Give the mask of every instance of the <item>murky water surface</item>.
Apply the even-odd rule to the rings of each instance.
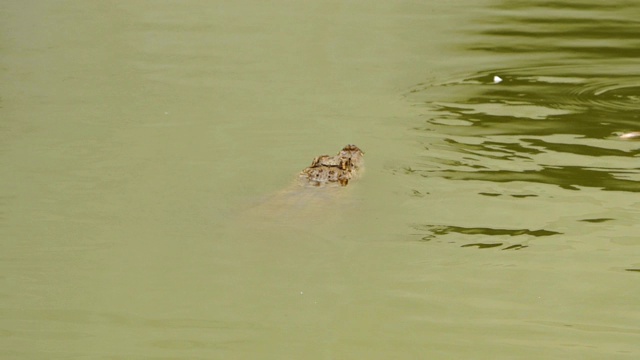
[[[640,130],[639,3],[631,1],[586,1],[316,2],[246,2],[35,2],[5,1],[0,7],[0,238],[0,352],[5,359],[357,359],[425,358],[436,359],[637,359],[640,355],[640,142],[620,140],[618,134]],[[298,187],[295,176],[318,155],[333,154],[350,142],[365,150],[366,172],[346,187]]]

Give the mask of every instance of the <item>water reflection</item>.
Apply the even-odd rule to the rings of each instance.
[[[485,67],[436,83],[422,83],[409,90],[406,97],[424,111],[425,123],[414,128],[425,148],[417,161],[396,171],[408,175],[488,184],[521,183],[556,187],[561,191],[605,191],[640,193],[640,143],[621,140],[618,135],[640,129],[640,73],[635,58],[639,56],[640,4],[631,2],[618,2],[614,5],[597,2],[521,2],[498,5],[493,16],[482,20],[482,29],[473,43],[468,45],[466,50],[500,59],[500,67]],[[429,232],[428,239],[452,233],[467,234],[503,235],[500,231],[508,231],[510,236],[536,235],[529,230],[468,227],[449,224],[425,224]],[[490,196],[503,195],[498,191],[477,191],[479,195]],[[554,198],[554,206],[562,206],[562,195]],[[516,206],[526,198],[512,198],[511,206]],[[479,248],[496,247],[503,244],[477,244]],[[563,233],[549,230],[549,235]]]
[[[469,47],[475,50],[482,50],[500,53],[536,53],[543,52],[583,59],[594,58],[598,59],[616,57],[636,58],[640,53],[640,48],[629,45],[637,36],[640,25],[638,15],[640,8],[637,2],[613,2],[606,4],[588,1],[577,2],[569,1],[549,1],[543,2],[523,1],[518,3],[508,2],[497,6],[498,13],[488,21],[491,27],[482,32],[490,40],[485,44]]]
[[[498,239],[502,239],[506,237],[514,237],[523,235],[527,238],[516,244],[510,244],[506,241],[496,242],[492,240],[481,242],[466,243],[460,247],[475,247],[479,249],[501,248],[503,250],[519,250],[528,247],[527,244],[530,238],[551,236],[562,234],[559,232],[541,229],[536,230],[524,229],[501,229],[485,227],[438,226],[431,225],[417,226],[415,229],[429,232],[430,234],[422,237],[421,241],[430,241],[439,238],[446,239],[444,235],[452,234],[465,235],[470,235],[469,239],[478,239],[477,235],[485,237],[492,237]]]
[[[501,236],[505,235],[509,236],[526,235],[537,237],[557,235],[561,233],[558,232],[545,230],[513,229],[504,229],[482,228],[477,227],[475,228],[467,228],[455,226],[442,226],[438,227],[434,226],[428,226],[427,229],[435,235],[454,233],[473,235],[478,235]]]
[[[439,117],[430,122],[436,124],[481,127],[482,133],[542,135],[565,133],[577,134],[590,138],[606,138],[618,132],[633,130],[640,126],[638,115],[640,108],[640,73],[635,63],[614,63],[588,66],[572,65],[537,67],[501,68],[482,71],[460,79],[455,79],[439,84],[419,85],[410,91],[408,97],[415,102],[426,101],[430,108],[439,112]],[[496,85],[493,80],[493,75],[498,75],[504,80]]]

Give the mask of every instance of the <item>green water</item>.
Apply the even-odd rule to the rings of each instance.
[[[0,6],[0,356],[5,359],[636,359],[640,354],[640,142],[619,140],[618,133],[640,130],[640,71],[637,67],[640,6],[633,2],[557,1],[305,2],[238,1],[35,2],[5,1]],[[366,172],[346,188],[319,189],[295,187],[296,174],[320,154],[333,154],[350,142],[365,150]]]

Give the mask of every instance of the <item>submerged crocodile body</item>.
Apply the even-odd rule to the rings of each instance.
[[[346,146],[334,156],[322,155],[314,158],[310,166],[304,169],[299,176],[302,183],[314,186],[338,185],[343,186],[348,185],[349,181],[358,177],[363,170],[364,160],[363,158],[364,152],[355,145],[350,144]]]
[[[268,195],[244,211],[238,221],[244,224],[248,223],[260,226],[263,230],[268,227],[305,229],[316,224],[338,223],[345,219],[352,209],[353,197],[346,194],[344,187],[363,174],[364,168],[363,151],[354,145],[347,145],[335,155],[323,155],[315,157],[309,166],[300,172],[295,182],[289,186],[275,193]]]

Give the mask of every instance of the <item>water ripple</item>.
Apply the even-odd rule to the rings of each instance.
[[[640,155],[640,150],[636,144],[620,141],[615,135],[640,128],[640,74],[634,66],[619,63],[594,65],[518,67],[487,70],[437,83],[416,85],[406,96],[417,105],[426,107],[429,116],[425,124],[414,129],[431,135],[429,152],[422,157],[427,163],[411,166],[413,173],[436,172],[446,178],[469,179],[486,179],[494,181],[528,181],[552,183],[571,189],[576,185],[599,187],[610,190],[640,191],[638,184],[637,161],[630,159]],[[593,158],[607,159],[606,164]]]
[[[463,27],[468,40],[461,50],[470,59],[467,68],[458,67],[458,73],[438,75],[407,90],[405,97],[422,115],[412,126],[415,139],[421,145],[414,157],[391,169],[394,174],[410,176],[415,184],[411,204],[419,210],[440,203],[447,211],[439,209],[426,216],[419,235],[424,240],[460,242],[470,239],[463,247],[520,249],[532,242],[558,245],[572,237],[582,240],[582,235],[595,229],[608,238],[625,238],[620,226],[634,226],[638,205],[635,195],[640,193],[640,143],[631,141],[640,137],[640,71],[636,60],[640,53],[637,34],[640,29],[639,2],[617,2],[613,5],[595,1],[537,1],[500,2],[472,26]],[[610,226],[609,220],[616,220],[617,227]]]
[[[409,90],[405,96],[417,107],[424,110],[422,124],[413,128],[423,145],[423,149],[412,163],[395,168],[393,173],[423,177],[425,182],[437,178],[457,182],[452,187],[464,187],[479,195],[498,196],[509,193],[507,189],[532,187],[545,190],[541,185],[549,185],[558,189],[554,196],[533,202],[517,198],[486,202],[496,207],[495,216],[525,206],[535,209],[545,209],[544,202],[548,200],[548,207],[560,207],[575,212],[571,193],[586,191],[593,197],[590,201],[611,209],[620,205],[606,202],[607,196],[597,194],[603,191],[640,193],[640,145],[636,142],[624,141],[616,135],[640,129],[640,73],[634,64],[619,61],[610,63],[509,67],[492,69],[454,76],[444,81],[420,84]],[[533,221],[519,220],[528,227],[518,228],[518,222],[503,221],[505,228],[485,227],[469,227],[464,218],[441,217],[448,226],[422,225],[422,241],[453,239],[458,243],[469,237],[472,241],[459,246],[481,249],[519,250],[528,247],[530,240],[553,235],[564,235],[564,229],[581,226],[565,222],[554,231],[541,228],[535,219],[548,217],[543,211],[527,214]],[[489,213],[483,220],[494,224],[495,219]],[[515,236],[529,240],[513,242],[507,239]],[[582,223],[598,223],[606,221],[596,218]],[[538,194],[528,194],[535,198]]]
[[[640,50],[637,45],[637,36],[640,23],[637,15],[640,9],[637,1],[617,1],[607,5],[595,4],[585,1],[580,2],[563,0],[555,1],[530,1],[515,2],[509,1],[497,5],[491,15],[479,21],[479,26],[486,26],[480,33],[483,37],[470,45],[468,49],[500,54],[522,55],[557,56],[576,59],[610,59],[612,55],[618,58],[636,59],[640,54]]]
[[[423,224],[414,226],[415,229],[421,232],[427,232],[430,234],[419,234],[422,241],[431,241],[440,237],[451,234],[463,235],[470,235],[472,239],[478,241],[478,236],[493,237],[505,240],[498,242],[493,241],[483,242],[474,242],[461,245],[461,247],[475,247],[479,249],[485,249],[496,248],[504,246],[501,250],[519,250],[527,247],[528,238],[549,237],[547,236],[561,235],[562,233],[554,231],[543,229],[532,230],[528,229],[511,229],[484,227],[468,227],[448,225],[435,225]],[[509,244],[505,237],[519,237],[525,235],[525,239],[518,243],[514,244]],[[462,239],[465,237],[458,237]]]
[[[627,113],[640,111],[640,73],[635,63],[614,63],[607,65],[566,65],[502,68],[487,70],[468,75],[463,75],[434,84],[419,84],[408,91],[407,97],[411,102],[439,105],[444,108],[449,106],[467,109],[467,113],[474,109],[478,112],[500,116],[508,116],[541,119],[584,111],[607,112],[616,112],[618,119],[627,117],[638,120],[638,113]],[[501,83],[494,82],[495,76],[501,77]],[[440,90],[433,91],[434,87]],[[446,87],[451,89],[440,89]]]
[[[622,79],[608,80],[602,80],[598,82],[587,84],[582,88],[574,89],[575,96],[581,102],[600,109],[629,111],[635,111],[640,110],[640,77],[633,76]]]

